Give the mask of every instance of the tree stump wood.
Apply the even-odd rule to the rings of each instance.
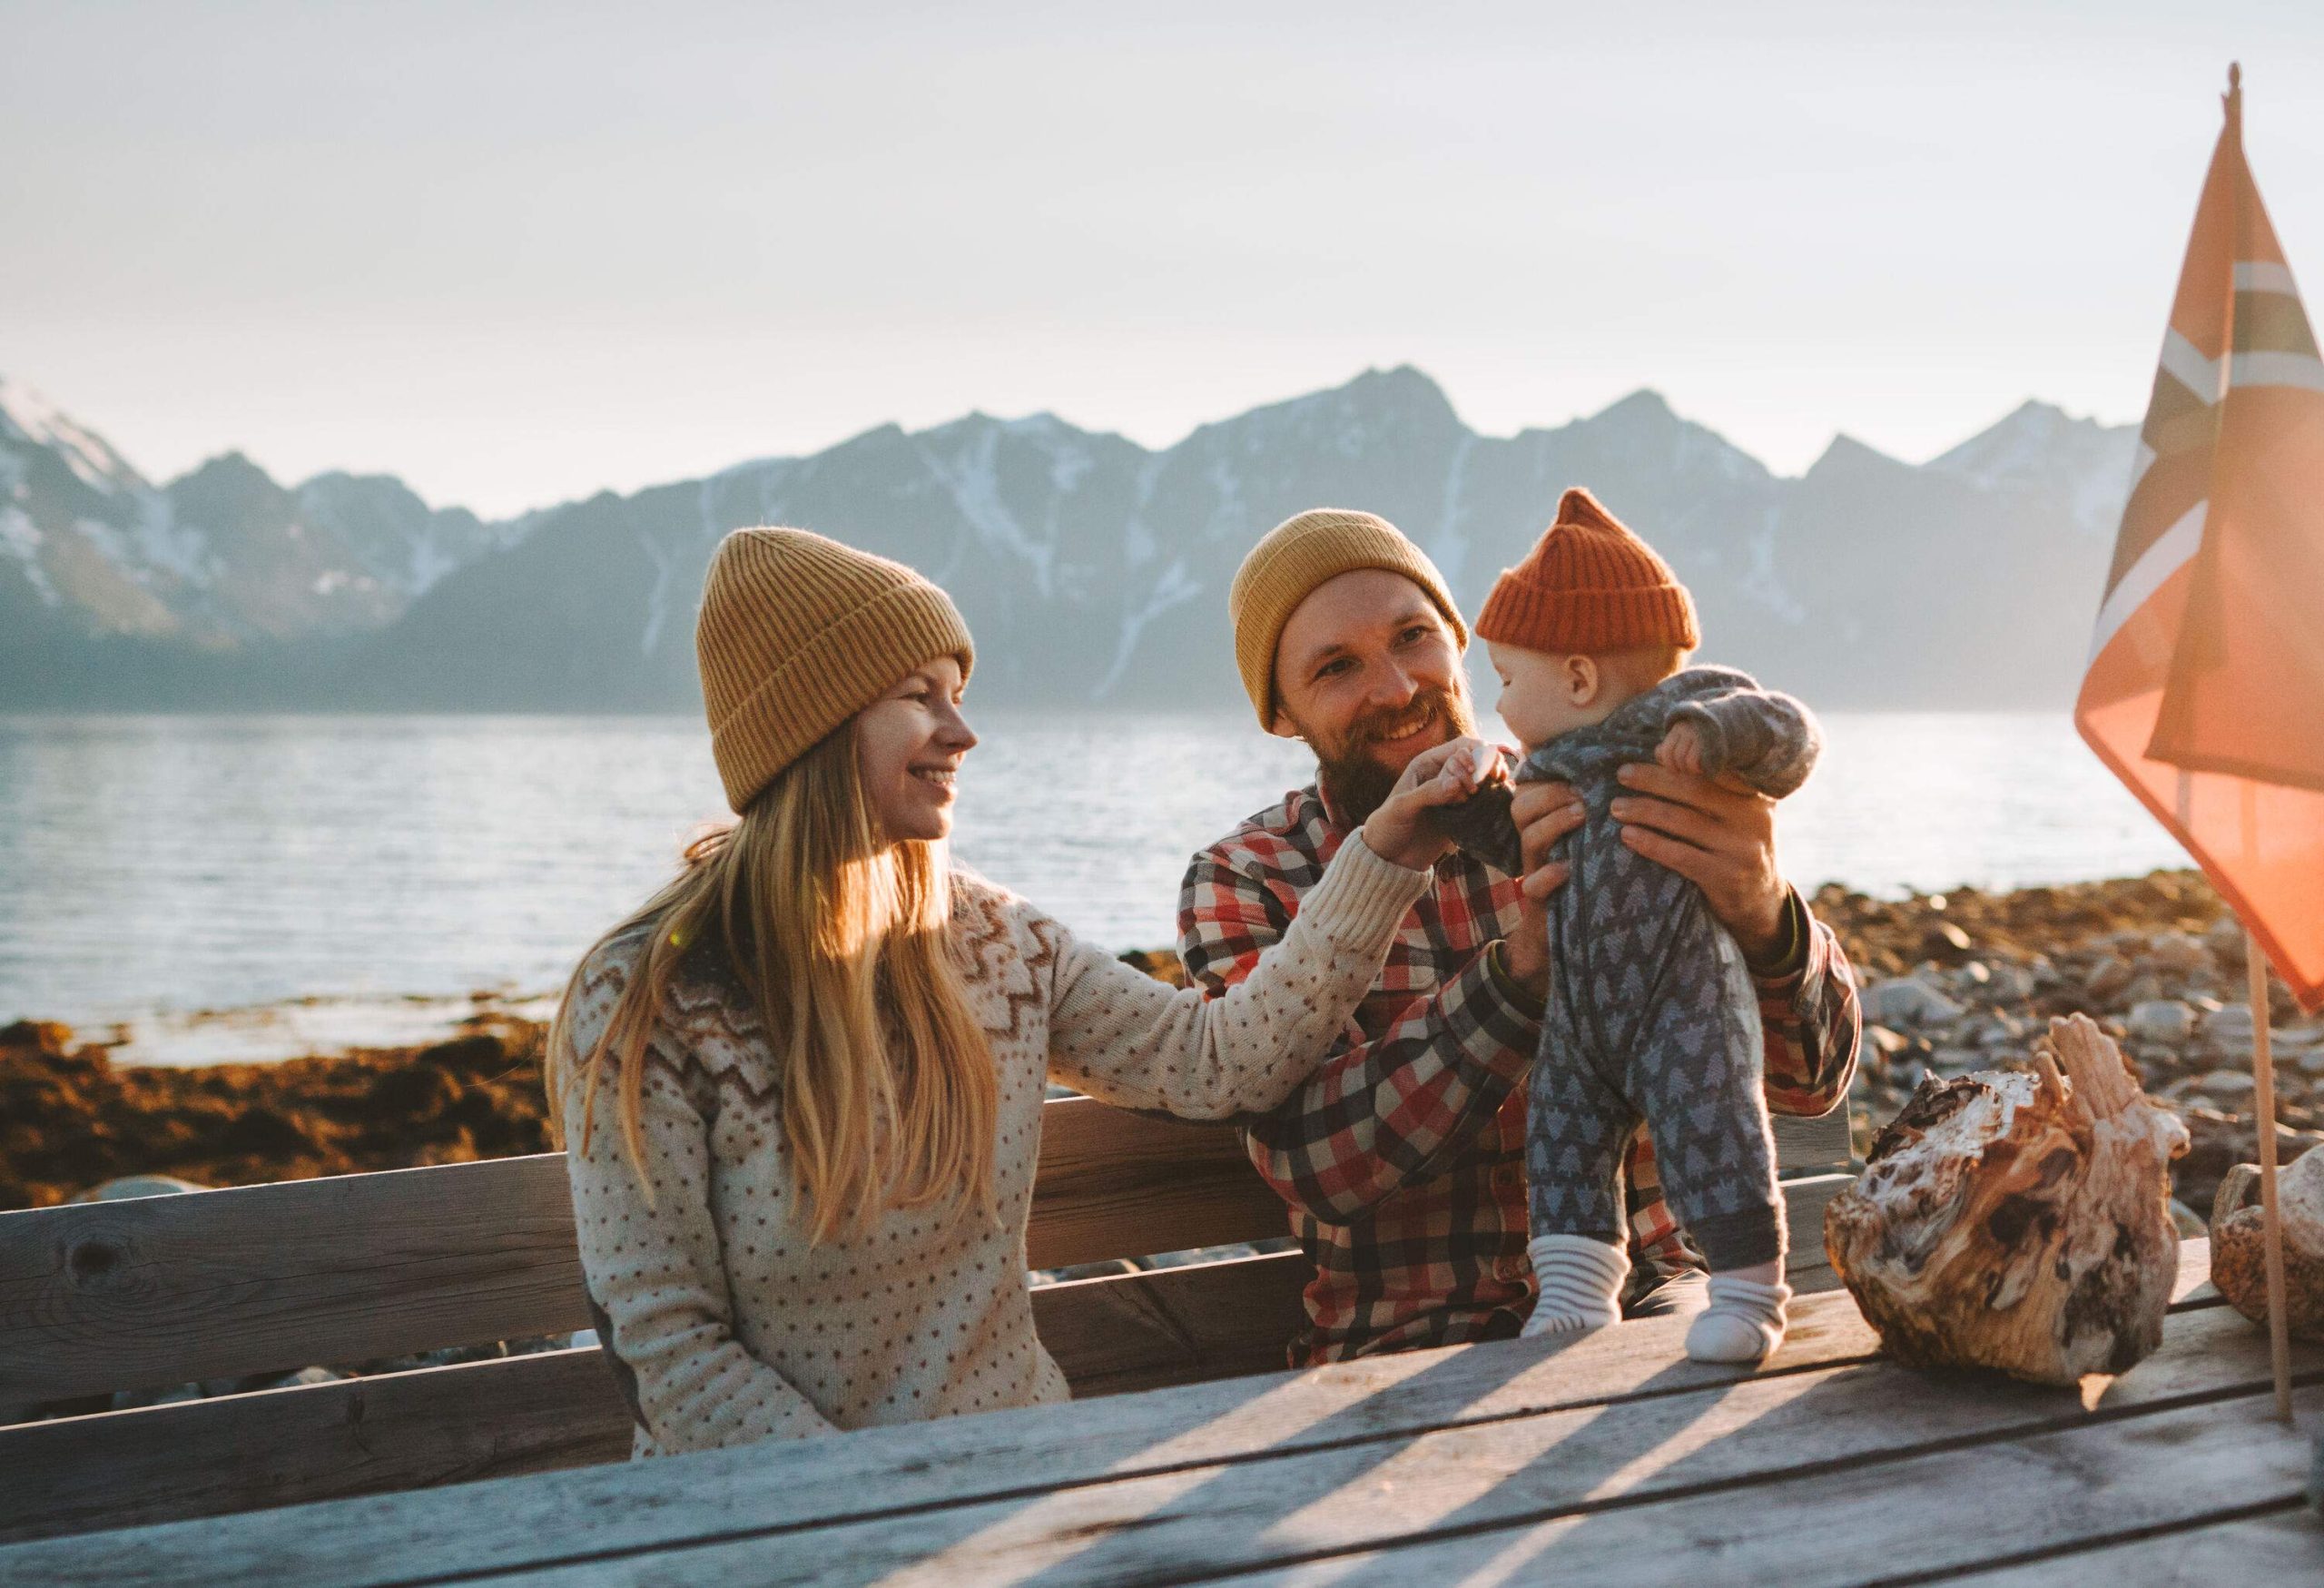
[[[2146,1098],[2112,1041],[2086,1015],[2054,1021],[2034,1050],[2038,1073],[1984,1071],[1949,1080],[1930,1077],[1872,1144],[1865,1174],[1827,1208],[1826,1244],[1832,1264],[1893,1356],[1908,1366],[1984,1366],[2042,1384],[2072,1385],[2089,1373],[2122,1373],[2157,1347],[2177,1267],[2178,1236],[2168,1208],[2168,1163],[2189,1145],[2184,1125]]]

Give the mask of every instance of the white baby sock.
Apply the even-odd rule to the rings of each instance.
[[[1626,1249],[1582,1236],[1551,1234],[1533,1238],[1527,1248],[1539,1285],[1539,1300],[1521,1331],[1521,1337],[1590,1329],[1620,1322],[1619,1297],[1630,1267]]]
[[[1691,1324],[1684,1344],[1689,1357],[1702,1362],[1740,1363],[1762,1361],[1782,1344],[1791,1288],[1782,1282],[1762,1283],[1735,1276],[1713,1274],[1709,1280],[1709,1304]]]

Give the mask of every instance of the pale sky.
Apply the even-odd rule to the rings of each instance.
[[[822,447],[876,423],[1040,410],[1165,446],[1198,423],[1403,361],[1433,373],[1470,423],[1492,434],[1562,422],[1646,385],[1785,472],[1804,469],[1837,429],[1918,461],[2036,396],[2119,423],[2142,410],[2231,56],[2245,65],[2247,146],[2295,268],[2324,281],[2324,4],[1521,5],[929,5],[0,4],[0,373],[40,389],[158,478],[237,447],[288,481],[330,467],[397,472],[429,498],[497,513]]]

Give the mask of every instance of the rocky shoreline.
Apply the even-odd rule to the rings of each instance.
[[[2122,1041],[2150,1092],[2186,1118],[2196,1145],[2176,1169],[2177,1199],[2201,1213],[2229,1167],[2255,1154],[2242,936],[2196,873],[2162,871],[2142,878],[1987,893],[1970,889],[1889,902],[1827,886],[1814,900],[1866,978],[1866,1031],[1851,1104],[1860,1148],[1925,1077],[2024,1065],[2047,1016],[2086,1011]],[[24,1021],[0,1029],[0,1210],[65,1202],[123,1177],[162,1174],[208,1187],[434,1164],[548,1149],[537,1066],[545,1028],[501,1011],[478,1014],[452,1041],[270,1063],[173,1068],[121,1064],[62,1026]],[[2287,1159],[2324,1137],[2324,1021],[2304,1019],[2277,989],[2280,1140]],[[1172,955],[1125,955],[1159,975],[1177,971]]]

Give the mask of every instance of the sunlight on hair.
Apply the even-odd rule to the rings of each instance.
[[[569,1021],[583,974],[576,971],[549,1035],[545,1063],[553,1126],[561,1126],[566,1088],[583,1085],[582,1149],[587,1148],[606,1053],[613,1054],[622,1141],[650,1206],[654,1196],[637,1126],[646,1056],[675,977],[730,974],[757,1012],[773,1056],[785,1151],[798,1191],[802,1228],[812,1244],[867,1231],[887,1210],[950,1204],[950,1217],[999,1220],[992,1183],[998,1090],[986,1035],[971,1014],[950,928],[950,872],[942,844],[881,840],[860,783],[853,731],[843,728],[812,748],[771,784],[734,824],[704,833],[689,844],[680,875],[592,951],[647,927],[641,964],[632,968],[602,1039],[588,1054],[575,1054]]]

